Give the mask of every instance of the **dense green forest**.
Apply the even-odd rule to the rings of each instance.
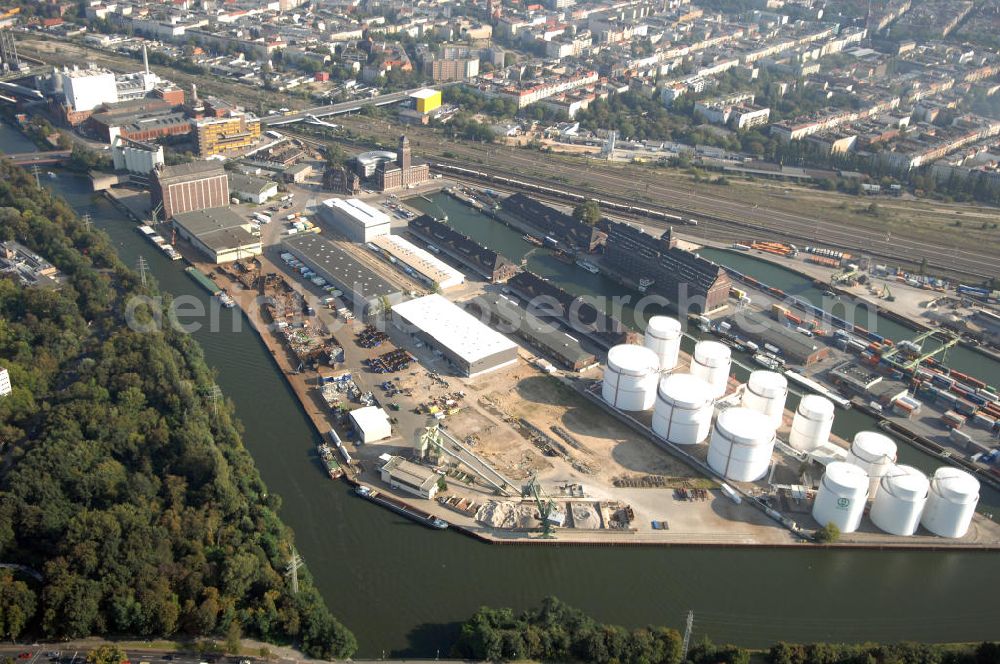
[[[43,582],[7,573],[0,575],[0,631],[3,637],[71,638],[94,635],[171,636],[182,638],[225,636],[229,643],[241,634],[274,643],[293,644],[315,657],[347,657],[357,649],[353,635],[332,617],[306,571],[301,571],[299,593],[293,594],[283,570],[291,549],[291,534],[278,518],[279,498],[268,493],[242,441],[231,406],[206,407],[215,382],[195,341],[177,331],[134,332],[124,323],[124,311],[133,295],[158,295],[119,261],[105,235],[89,230],[65,202],[38,188],[29,174],[5,161],[0,164],[0,239],[19,241],[48,259],[66,275],[67,283],[58,291],[22,287],[11,278],[0,278],[0,364],[9,370],[14,392],[0,400],[0,562],[23,564],[41,573]],[[155,315],[152,303],[135,308],[139,318]]]
[[[544,599],[540,607],[516,615],[511,609],[480,608],[462,627],[453,654],[458,657],[477,660],[502,661],[525,659],[554,662],[585,662],[601,664],[748,664],[752,661],[779,664],[993,664],[1000,661],[1000,644],[984,643],[977,646],[959,646],[906,643],[886,645],[876,644],[777,644],[763,653],[728,645],[715,645],[706,640],[691,645],[686,658],[682,658],[682,636],[674,629],[651,627],[629,630],[622,627],[601,623],[552,597]]]

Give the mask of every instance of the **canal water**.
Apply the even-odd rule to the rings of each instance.
[[[778,640],[884,640],[971,641],[996,637],[995,598],[1000,587],[1000,555],[969,552],[947,553],[698,548],[504,547],[483,545],[459,534],[427,530],[351,495],[344,484],[327,480],[314,456],[315,432],[256,334],[238,312],[222,311],[221,331],[195,333],[245,428],[244,440],[269,488],[283,498],[282,518],[295,532],[298,547],[332,611],[358,635],[362,656],[436,656],[454,637],[458,624],[481,605],[526,608],[553,594],[604,621],[630,626],[653,624],[682,627],[686,611],[695,610],[695,637],[762,647]],[[67,175],[45,182],[110,235],[123,260],[133,266],[142,255],[164,291],[209,298],[175,263],[171,263],[141,237],[130,222],[102,198],[93,197],[85,180]],[[839,433],[851,434],[855,414],[838,416]],[[583,285],[602,286],[578,269]],[[14,152],[1,130],[0,149]],[[684,509],[665,499],[665,510]]]

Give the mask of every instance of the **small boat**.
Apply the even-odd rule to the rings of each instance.
[[[220,303],[227,308],[231,308],[235,307],[235,302],[231,296],[224,290],[220,290],[216,296]]]
[[[763,367],[772,371],[776,371],[784,367],[784,361],[769,353],[759,352],[754,354],[752,358],[754,362]]]
[[[424,511],[406,504],[392,497],[388,496],[368,487],[359,485],[354,492],[361,497],[381,506],[385,507],[422,525],[439,530],[447,529],[449,524],[445,521]]]
[[[525,234],[521,236],[523,240],[533,245],[538,246],[542,246],[543,244],[542,240],[529,234]]]
[[[656,282],[652,279],[646,278],[640,278],[638,283],[637,290],[641,293],[645,293],[648,289],[651,286]]]
[[[573,263],[574,259],[573,255],[565,251],[561,250],[557,250],[553,253],[553,257],[562,262],[567,263]]]
[[[597,266],[590,262],[584,259],[576,260],[576,265],[593,274],[599,274],[600,270]]]
[[[330,447],[325,443],[318,444],[318,451],[326,469],[328,474],[331,479],[337,479],[343,476],[343,470],[337,461]]]

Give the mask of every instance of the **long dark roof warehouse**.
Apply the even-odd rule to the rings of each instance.
[[[332,241],[311,233],[292,236],[282,241],[283,248],[289,252],[324,279],[338,288],[350,299],[354,306],[363,315],[381,309],[381,299],[399,293],[399,288],[374,272]]]

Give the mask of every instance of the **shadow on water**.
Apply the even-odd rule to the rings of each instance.
[[[451,658],[451,649],[460,637],[462,622],[457,622],[443,623],[422,623],[411,629],[406,635],[407,647],[391,651],[391,656],[401,658],[427,658],[431,656],[445,658]]]

